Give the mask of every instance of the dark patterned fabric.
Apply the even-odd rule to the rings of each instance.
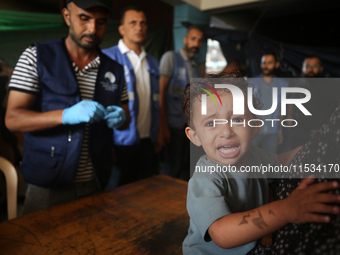
[[[290,224],[273,234],[273,245],[264,247],[259,244],[248,254],[309,254],[319,254],[340,255],[340,215],[332,216],[332,223],[324,223]],[[329,122],[323,126],[317,134],[307,142],[299,152],[294,157],[291,164],[296,165],[308,163],[309,164],[340,164],[340,103],[332,115]],[[282,199],[287,197],[297,187],[301,180],[302,174],[296,173],[291,175],[291,179],[282,179],[275,189],[274,195],[274,199]],[[332,179],[330,179],[325,176],[319,178],[314,182],[323,182],[336,179],[339,182],[340,172]],[[332,191],[332,192],[339,195],[339,189]]]

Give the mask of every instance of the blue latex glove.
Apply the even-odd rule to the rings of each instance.
[[[102,120],[107,113],[104,107],[100,104],[98,102],[86,100],[82,100],[76,104],[71,107],[64,109],[62,117],[62,122],[64,125],[68,124],[70,125],[84,123],[93,123],[93,122]]]
[[[104,118],[107,122],[107,126],[110,128],[114,129],[115,128],[119,128],[123,124],[126,119],[125,113],[123,109],[120,107],[112,105],[107,107],[106,110],[108,113]]]

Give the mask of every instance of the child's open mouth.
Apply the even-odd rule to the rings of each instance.
[[[217,148],[218,150],[220,155],[225,158],[232,158],[238,155],[240,147],[240,145],[224,145],[226,146],[221,146]]]

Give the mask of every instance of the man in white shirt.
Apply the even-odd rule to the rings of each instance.
[[[123,37],[116,46],[103,50],[104,53],[124,66],[125,76],[128,91],[129,101],[129,108],[131,116],[130,126],[126,130],[115,132],[115,137],[114,142],[117,161],[117,166],[120,171],[120,180],[118,185],[120,185],[146,178],[158,173],[157,160],[155,153],[155,144],[158,133],[159,119],[159,78],[158,63],[156,59],[146,53],[142,44],[146,38],[147,28],[147,21],[144,13],[138,6],[128,6],[122,10],[121,24],[119,27],[119,32]]]

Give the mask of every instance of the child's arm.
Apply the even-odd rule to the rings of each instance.
[[[339,212],[339,208],[331,205],[326,205],[326,203],[340,203],[340,196],[321,192],[337,188],[339,183],[333,182],[320,183],[308,186],[314,182],[314,178],[309,178],[303,180],[300,184],[291,194],[288,198],[270,203],[247,212],[229,214],[217,220],[209,227],[208,232],[213,241],[220,247],[227,249],[239,246],[259,239],[267,234],[277,230],[289,223],[321,222],[325,223],[330,221],[330,217],[317,213],[336,214]]]

